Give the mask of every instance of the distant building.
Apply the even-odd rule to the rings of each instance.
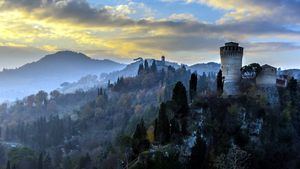
[[[256,80],[256,84],[260,86],[263,85],[269,85],[276,86],[277,73],[277,69],[276,68],[266,64],[262,66],[262,71],[257,75]]]
[[[243,47],[240,47],[238,43],[232,42],[225,43],[225,45],[226,46],[220,47],[221,64],[221,68],[224,81],[223,94],[223,95],[228,96],[233,95],[239,95],[240,93],[239,86],[241,79],[241,72],[240,70],[242,66],[243,52]]]
[[[165,56],[162,56],[161,59],[162,63],[165,64]]]

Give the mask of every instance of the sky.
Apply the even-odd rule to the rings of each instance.
[[[192,64],[207,62],[220,62],[219,55],[219,47],[228,41],[235,41],[244,47],[244,57],[243,64],[255,63],[268,64],[283,68],[300,68],[300,0],[294,0],[170,0],[0,0],[0,69],[7,68],[15,68],[27,63],[37,60],[45,55],[62,50],[70,50],[84,53],[93,58],[102,59],[110,59],[121,62],[128,63],[137,57],[150,58],[159,58],[164,54],[168,60],[191,65]]]

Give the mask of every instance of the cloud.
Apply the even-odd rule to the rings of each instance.
[[[168,17],[168,19],[176,21],[197,21],[197,19],[194,15],[187,13],[181,13],[179,14],[175,13]]]
[[[225,0],[227,1],[221,0],[168,0],[166,1],[171,2],[182,1],[188,3],[196,3],[203,4],[216,9],[224,10],[227,13],[217,22],[222,23],[234,21],[257,20],[284,24],[289,23],[295,24],[296,23],[300,23],[300,0],[265,0],[267,1],[261,0]],[[167,0],[162,0],[165,1]]]
[[[262,2],[257,0],[250,1],[242,0],[230,0],[225,2],[220,0],[190,0],[185,2],[190,3],[199,3],[207,5],[214,8],[226,11],[224,16],[217,23],[208,23],[200,20],[190,13],[174,13],[167,17],[159,19],[153,17],[156,11],[148,7],[143,3],[139,3],[131,1],[120,5],[95,7],[90,5],[86,0],[2,0],[2,4],[0,14],[0,42],[10,42],[43,50],[52,51],[63,49],[86,51],[95,55],[100,55],[127,58],[165,53],[194,52],[194,56],[201,52],[205,52],[218,51],[218,47],[229,40],[242,42],[247,48],[249,52],[256,53],[264,52],[271,49],[272,51],[297,50],[298,46],[292,43],[271,42],[251,43],[251,39],[255,38],[268,39],[279,37],[284,37],[287,39],[299,38],[300,32],[286,26],[287,23],[297,23],[297,18],[299,14],[295,12],[300,6],[295,0],[294,7],[279,0],[266,1]],[[282,11],[287,8],[292,9],[286,11],[286,16]],[[279,23],[281,18],[284,24]]]
[[[271,53],[275,51],[285,51],[300,50],[300,46],[293,43],[287,42],[256,42],[252,43],[247,43],[243,44],[246,48],[247,49],[246,51],[250,53]]]
[[[97,26],[106,26],[110,25],[121,26],[131,24],[133,23],[133,21],[121,15],[115,15],[114,11],[110,9],[104,7],[99,9],[91,7],[86,0],[4,0],[1,9],[4,10],[11,10],[18,9],[27,12],[33,16],[31,17],[36,17],[40,19],[48,19],[65,20],[77,23],[78,24],[85,24]],[[124,11],[124,6],[119,6],[119,11]]]

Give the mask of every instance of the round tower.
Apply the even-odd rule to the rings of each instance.
[[[224,82],[223,91],[224,96],[234,95],[232,96],[240,94],[239,93],[239,85],[241,78],[241,72],[240,70],[242,66],[243,52],[243,47],[240,47],[238,43],[233,42],[232,42],[225,43],[225,46],[221,47],[220,46],[221,66],[222,74]]]

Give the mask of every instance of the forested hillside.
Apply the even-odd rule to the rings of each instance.
[[[43,91],[20,100],[12,105],[2,104],[0,112],[2,144],[0,148],[0,162],[2,168],[15,169],[119,169],[124,168],[137,169],[141,168],[154,169],[174,169],[178,168],[195,169],[223,169],[234,168],[243,169],[252,168],[256,169],[265,168],[296,169],[300,167],[299,155],[300,143],[299,139],[300,129],[300,95],[299,84],[296,79],[290,78],[287,88],[277,88],[279,105],[272,105],[264,94],[257,94],[258,89],[251,85],[243,86],[243,94],[238,97],[222,97],[222,82],[220,74],[210,73],[197,74],[189,71],[183,66],[177,69],[169,65],[166,69],[158,70],[155,61],[150,65],[146,62],[139,65],[137,76],[133,77],[119,77],[116,82],[101,88],[95,88],[85,92],[81,91],[71,94],[64,94],[54,91],[49,94]]]
[[[157,116],[159,103],[170,99],[172,95],[172,90],[177,81],[182,81],[187,87],[191,72],[182,67],[177,70],[170,66],[165,70],[158,70],[154,61],[151,65],[145,64],[140,65],[137,76],[125,78],[121,77],[113,84],[109,84],[105,88],[92,89],[86,92],[81,91],[71,94],[63,94],[55,90],[49,94],[42,91],[18,101],[14,105],[1,104],[1,137],[3,141],[1,161],[2,165],[5,161],[9,161],[9,165],[14,166],[21,169],[25,168],[40,167],[39,165],[55,168],[82,168],[82,165],[87,165],[99,168],[106,168],[111,165],[120,166],[124,148],[123,142],[127,140],[134,133],[136,125],[143,119],[145,121],[145,125],[150,126]],[[208,75],[204,74],[201,77],[203,81],[201,87],[203,92],[216,80],[213,74]],[[213,86],[210,90],[216,90]]]

